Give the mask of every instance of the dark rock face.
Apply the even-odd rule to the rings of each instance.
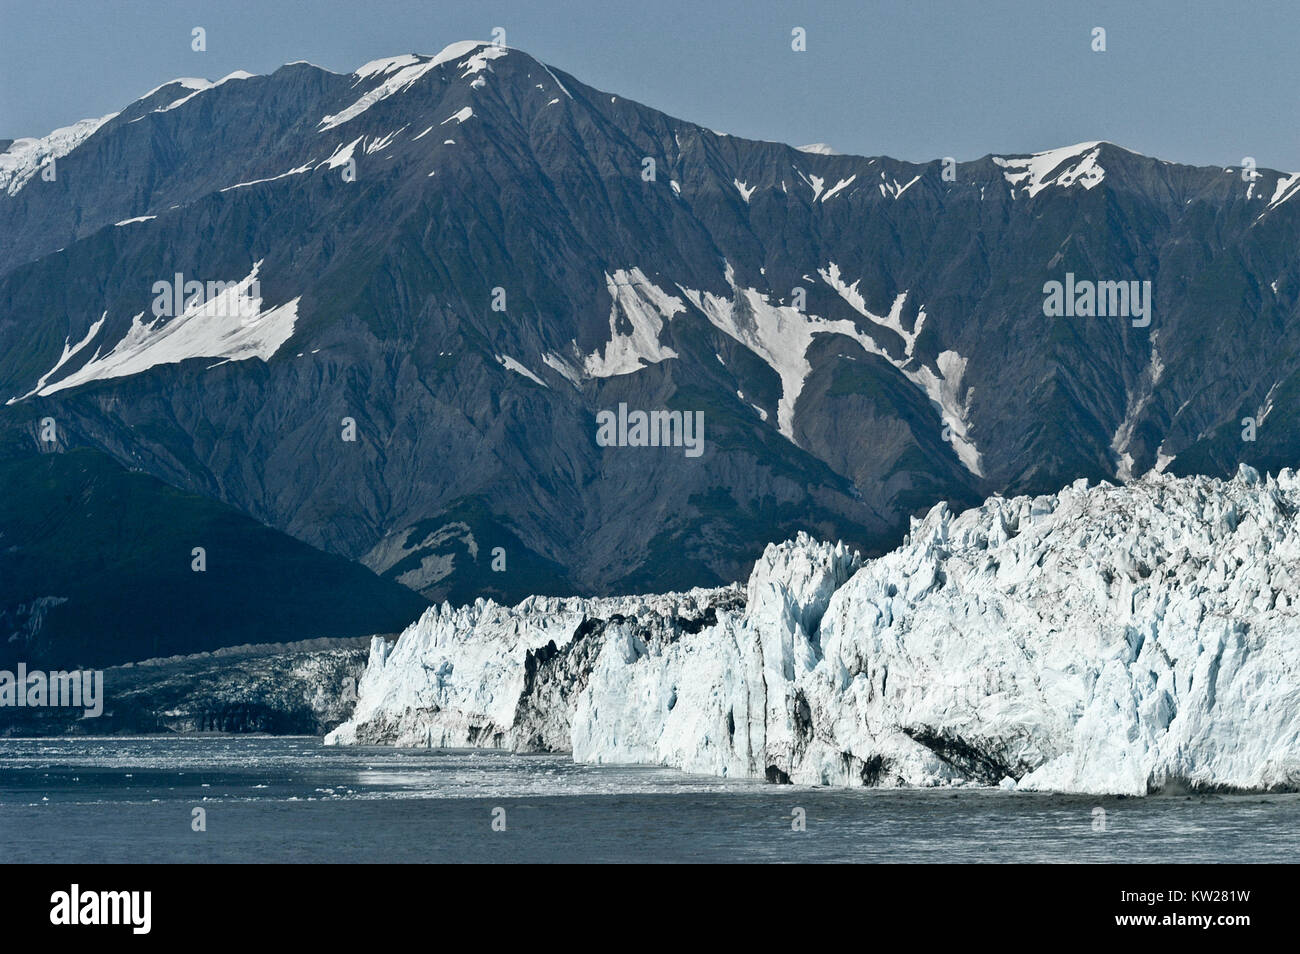
[[[274,643],[310,637],[353,637],[400,630],[428,605],[422,597],[339,556],[327,554],[217,502],[178,491],[145,474],[131,473],[101,453],[84,448],[32,456],[0,457],[0,670],[13,672],[20,661],[32,669],[100,668],[139,659],[213,650],[242,643]],[[194,570],[194,548],[203,549],[203,570]]]
[[[1194,168],[1148,159],[1107,143],[1069,149],[1034,171],[995,156],[953,166],[816,154],[722,135],[587,86],[516,51],[498,57],[468,47],[437,66],[415,57],[346,77],[297,63],[267,76],[226,82],[160,112],[189,91],[167,86],[110,121],[58,162],[58,176],[0,196],[0,398],[23,398],[0,410],[11,454],[34,455],[41,418],[57,420],[64,446],[91,447],[180,489],[234,506],[266,526],[364,566],[431,599],[669,590],[742,578],[765,543],[803,530],[875,552],[897,543],[911,515],[943,498],[961,506],[991,493],[1052,491],[1077,478],[1113,479],[1153,468],[1227,475],[1242,461],[1273,470],[1300,460],[1297,366],[1300,210],[1278,173]],[[240,280],[258,263],[264,309],[298,300],[292,335],[266,360],[200,356],[52,391],[67,376],[121,345],[161,279]],[[678,447],[607,447],[596,442],[596,412],[619,406],[704,413],[705,452],[690,458]],[[1152,323],[1139,328],[1127,317],[1045,317],[1043,284],[1069,274],[1090,281],[1152,281]],[[1255,419],[1255,441],[1242,441],[1243,418]],[[341,439],[344,418],[355,421],[356,441]],[[51,375],[66,347],[87,342]]]
[[[0,709],[0,735],[31,736],[63,734],[129,734],[183,732],[260,733],[318,735],[329,731],[349,717],[356,701],[356,683],[364,669],[368,653],[363,640],[320,640],[301,643],[230,647],[216,652],[173,657],[106,669],[103,674],[102,713],[85,719],[83,709],[61,707]]]

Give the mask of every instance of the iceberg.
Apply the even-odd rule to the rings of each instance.
[[[666,765],[690,772],[816,785],[893,787],[979,784],[1019,790],[1138,795],[1172,791],[1267,791],[1300,789],[1300,479],[1290,469],[1266,478],[1244,465],[1233,480],[1152,473],[1125,486],[1079,481],[1051,496],[995,498],[958,515],[942,502],[917,519],[899,548],[875,560],[806,536],[767,547],[745,584],[671,594],[592,599],[530,597],[512,608],[481,600],[469,607],[432,607],[393,643],[374,639],[352,718],[327,736],[327,744],[381,744],[569,752],[579,762]]]

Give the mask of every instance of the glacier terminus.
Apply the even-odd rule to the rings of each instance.
[[[1290,470],[1264,477],[1245,465],[1232,480],[1152,474],[1124,486],[1082,480],[1054,495],[992,499],[957,516],[944,502],[914,521],[902,547],[868,562],[846,548],[801,537],[768,547],[745,584],[673,594],[591,599],[530,597],[512,608],[481,600],[463,608],[432,607],[393,644],[375,638],[354,714],[326,742],[570,752],[578,762],[663,764],[692,772],[814,785],[861,786],[997,785],[1023,790],[1142,795],[1159,792],[1291,790],[1300,785],[1300,620],[1295,594],[1300,593],[1300,478]]]

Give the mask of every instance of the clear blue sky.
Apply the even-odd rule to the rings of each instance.
[[[0,0],[0,138],[42,135],[57,126],[116,110],[174,76],[220,77],[238,68],[262,74],[299,58],[344,73],[373,58],[405,52],[435,52],[456,39],[489,38],[493,26],[505,27],[507,42],[596,86],[714,128],[742,136],[801,144],[823,141],[844,152],[922,160],[951,155],[963,160],[994,152],[1026,152],[1093,139],[1108,139],[1150,155],[1194,164],[1236,164],[1249,154],[1263,167],[1300,171],[1300,0],[1064,2],[1060,0],[893,0],[785,0],[271,0]],[[190,30],[206,28],[208,52],[190,51]],[[807,29],[807,53],[789,49],[793,26]],[[1091,29],[1107,29],[1107,53],[1091,51]]]

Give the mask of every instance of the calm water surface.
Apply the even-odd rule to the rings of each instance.
[[[187,737],[0,739],[0,856],[7,862],[190,862],[823,861],[1021,861],[1148,862],[1295,861],[1300,855],[1300,795],[1163,797],[1127,799],[1008,793],[990,789],[868,790],[816,789],[694,776],[662,768],[574,765],[567,756],[521,756],[493,752],[324,747],[316,737]],[[206,832],[191,830],[195,807],[206,809]],[[806,818],[806,831],[791,830],[798,808]],[[492,829],[500,808],[504,810],[505,831]],[[1105,830],[1099,832],[1096,808],[1104,809]]]

